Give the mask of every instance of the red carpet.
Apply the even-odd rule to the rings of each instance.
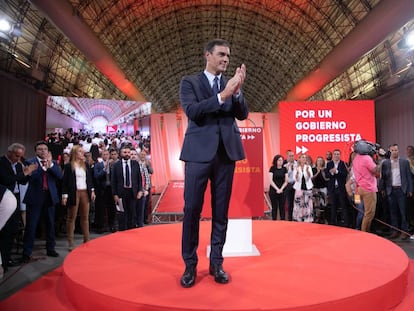
[[[167,185],[162,193],[160,198],[156,207],[158,213],[183,213],[184,199],[183,200],[184,185],[184,181],[169,181]]]
[[[118,233],[99,238],[79,247],[66,258],[62,269],[57,269],[4,301],[0,303],[0,310],[21,310],[46,308],[50,310],[246,310],[356,310],[377,311],[381,310],[412,311],[414,304],[414,267],[400,248],[387,240],[362,232],[324,225],[265,221],[253,221],[253,241],[261,253],[258,257],[226,258],[224,266],[231,276],[231,282],[226,285],[216,284],[208,273],[208,260],[205,256],[211,222],[202,222],[197,285],[189,289],[180,288],[179,281],[183,268],[180,256],[180,244],[181,224],[152,226]]]

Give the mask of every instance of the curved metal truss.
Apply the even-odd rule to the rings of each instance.
[[[381,0],[272,0],[266,1],[242,0],[151,0],[136,1],[130,0],[59,0],[69,2],[73,8],[73,15],[82,20],[110,53],[129,81],[135,85],[156,112],[173,112],[179,107],[178,92],[179,81],[183,75],[199,72],[204,66],[202,50],[206,41],[217,36],[226,39],[232,44],[229,74],[241,63],[246,63],[248,75],[244,91],[252,111],[270,112],[275,104],[284,98],[289,90],[319,63]],[[76,46],[33,5],[26,1],[18,0],[5,0],[0,5],[0,11],[22,25],[22,35],[0,43],[0,68],[53,95],[124,100],[128,99],[111,80],[100,72],[92,61],[86,58]],[[412,52],[400,50],[397,46],[404,34],[414,28],[414,21],[390,36],[312,98],[328,100],[359,98],[373,98],[383,93],[389,88],[413,79]],[[110,105],[104,110],[100,105],[87,107],[79,103],[78,107],[88,120],[101,115],[112,122],[118,108]]]

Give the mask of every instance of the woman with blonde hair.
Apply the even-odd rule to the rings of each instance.
[[[62,205],[67,206],[67,232],[69,251],[73,250],[74,246],[74,237],[75,221],[79,209],[80,219],[80,223],[82,230],[84,243],[89,241],[89,218],[90,200],[95,201],[95,195],[93,185],[93,173],[85,160],[85,152],[81,145],[76,145],[71,149],[70,156],[70,162],[65,165],[64,169],[62,185]]]
[[[293,220],[301,222],[313,222],[313,209],[312,192],[313,184],[312,180],[313,174],[311,166],[307,162],[307,157],[305,154],[301,154],[298,159],[297,165],[294,169],[293,174],[295,181],[293,187],[295,190],[294,199],[293,216]]]

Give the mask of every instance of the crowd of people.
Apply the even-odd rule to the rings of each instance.
[[[392,239],[399,238],[407,240],[414,231],[414,147],[410,145],[406,149],[406,158],[401,157],[398,144],[389,145],[388,151],[381,148],[370,154],[359,154],[353,150],[347,162],[342,159],[340,150],[327,151],[325,157],[319,155],[314,162],[310,156],[301,153],[295,161],[294,151],[288,150],[285,158],[279,154],[275,156],[269,171],[269,196],[272,208],[271,215],[273,220],[285,220],[303,222],[312,222],[347,227],[389,236]]]
[[[150,158],[150,137],[145,138],[140,135],[127,136],[122,133],[107,135],[83,132],[77,133],[69,129],[63,134],[51,133],[42,141],[36,142],[34,146],[35,157],[25,160],[26,147],[19,143],[12,143],[5,154],[0,159],[0,251],[3,271],[7,272],[9,267],[33,260],[32,253],[36,237],[41,233],[46,239],[46,256],[58,258],[59,254],[55,249],[55,236],[60,233],[66,233],[69,251],[76,247],[74,237],[75,230],[81,231],[84,243],[89,240],[90,229],[99,233],[120,231],[145,226],[149,221],[151,198],[151,177],[153,170]],[[11,256],[14,245],[20,238],[23,244],[22,253],[19,257]],[[39,230],[39,223],[45,223],[43,230]]]
[[[69,252],[76,247],[74,237],[75,230],[82,234],[84,243],[89,240],[89,230],[101,233],[142,227],[149,222],[151,198],[151,176],[153,169],[150,159],[150,138],[144,138],[139,135],[127,136],[120,133],[109,135],[78,133],[68,130],[63,135],[52,133],[43,141],[36,142],[34,148],[35,157],[25,160],[26,147],[18,143],[11,144],[0,160],[0,248],[3,270],[7,271],[8,267],[31,261],[35,239],[39,232],[39,224],[44,221],[46,225],[42,232],[46,241],[46,255],[52,257],[60,256],[55,249],[55,238],[59,229],[67,235]],[[318,156],[314,162],[309,155],[299,154],[296,159],[293,151],[288,150],[285,157],[279,154],[275,156],[269,171],[269,196],[272,208],[271,215],[272,219],[335,225],[387,235],[391,238],[409,239],[414,230],[414,146],[406,147],[406,157],[401,156],[398,144],[393,144],[386,150],[379,148],[375,154],[362,155],[352,151],[348,161],[343,161],[340,149],[326,152],[325,156]],[[21,260],[12,257],[11,252],[18,234],[22,237],[23,249]]]

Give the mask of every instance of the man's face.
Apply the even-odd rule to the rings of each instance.
[[[125,160],[129,160],[130,159],[131,151],[129,148],[123,148],[125,149],[121,149],[120,153],[120,157]]]
[[[334,151],[333,154],[333,159],[335,162],[340,161],[340,157],[341,155],[339,151]]]
[[[138,158],[138,154],[136,150],[131,150],[130,155],[131,160],[138,160],[139,156]]]
[[[399,151],[398,146],[391,146],[389,150],[390,150],[391,154],[390,157],[393,159],[397,159],[399,156]]]
[[[332,152],[328,151],[326,154],[326,160],[330,161],[331,159],[332,161]]]
[[[14,163],[20,162],[22,157],[24,156],[24,150],[22,149],[18,149],[14,151],[8,153],[9,156],[8,156],[11,162]]]
[[[114,161],[116,161],[118,158],[118,152],[116,151],[112,151],[110,154],[111,159]]]
[[[292,152],[288,152],[287,155],[287,161],[291,163],[294,162],[294,153]]]
[[[48,146],[44,144],[39,144],[41,145],[36,146],[36,151],[35,149],[36,155],[36,156],[40,158],[41,159],[46,159],[48,155]]]
[[[215,75],[225,72],[229,63],[230,51],[229,47],[223,46],[214,46],[213,50],[211,53],[207,51],[205,55],[207,62],[206,67],[207,71]]]
[[[142,161],[146,160],[146,155],[147,155],[145,151],[141,151],[139,155],[140,160]]]
[[[106,150],[102,152],[101,156],[104,161],[107,161],[109,158],[109,151],[106,151]]]

